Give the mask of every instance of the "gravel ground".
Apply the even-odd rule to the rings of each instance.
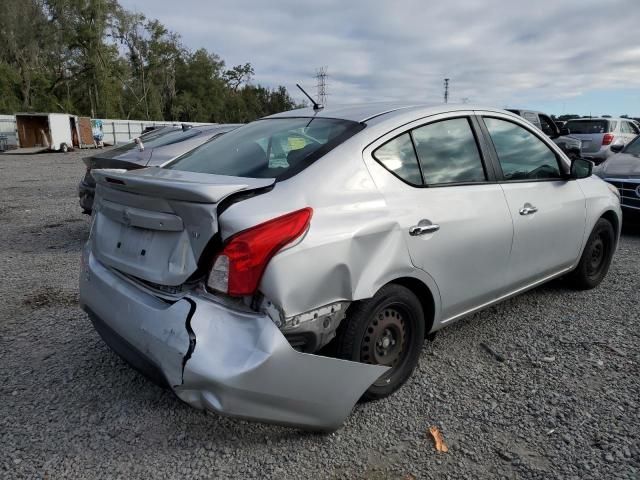
[[[76,302],[80,247],[87,235],[88,217],[81,214],[76,199],[76,185],[83,172],[82,153],[0,156],[0,261],[2,265],[0,325],[0,475],[6,478],[217,478],[226,477],[419,479],[423,478],[640,478],[640,379],[639,375],[640,227],[626,228],[609,276],[599,288],[588,292],[573,292],[557,281],[462,321],[440,332],[434,341],[427,344],[418,369],[405,387],[390,399],[358,405],[342,429],[332,434],[322,435],[228,419],[194,410],[137,374],[105,346]],[[439,426],[451,450],[437,454],[428,432],[429,426]]]

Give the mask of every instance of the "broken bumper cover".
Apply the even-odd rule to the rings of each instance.
[[[266,315],[235,310],[198,295],[188,295],[171,304],[161,300],[115,274],[100,263],[85,248],[80,281],[80,303],[90,315],[99,333],[108,344],[135,367],[169,385],[178,397],[194,407],[240,418],[318,430],[333,430],[339,428],[361,395],[388,368],[302,353],[293,349],[279,330]]]

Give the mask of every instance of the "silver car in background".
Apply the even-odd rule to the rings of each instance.
[[[82,258],[79,301],[109,346],[142,372],[171,388],[179,398],[192,406],[238,417],[314,429],[338,429],[359,398],[378,399],[397,391],[414,371],[426,336],[465,316],[564,274],[574,287],[585,289],[597,286],[606,274],[619,238],[621,215],[617,190],[591,174],[591,161],[569,159],[547,136],[521,117],[498,109],[471,106],[372,104],[356,106],[295,110],[254,121],[196,149],[164,167],[130,171],[96,170],[97,192],[91,231]]]
[[[102,151],[90,157],[83,158],[86,168],[85,174],[78,185],[79,202],[81,207],[86,214],[91,212],[94,199],[95,187],[95,181],[91,173],[94,169],[106,168],[130,170],[153,166],[161,166],[183,154],[220,135],[239,127],[242,124],[214,124],[203,126],[165,126],[151,131],[142,135],[123,145],[110,149]]]
[[[606,161],[594,169],[594,173],[613,185],[618,188],[621,198],[621,206],[625,214],[632,214],[637,217],[640,216],[640,136],[637,136],[634,140],[625,146],[617,145],[612,147],[612,151],[616,154],[607,159]]]
[[[631,119],[617,118],[591,118],[587,119],[577,119],[569,120],[566,125],[572,137],[579,139],[582,143],[582,157],[593,161],[596,165],[601,163],[615,153],[610,149],[616,145],[624,146],[632,140],[640,133],[640,130]]]

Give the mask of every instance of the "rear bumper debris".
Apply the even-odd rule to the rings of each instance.
[[[80,302],[107,344],[135,367],[156,380],[167,384],[179,398],[194,407],[236,417],[315,430],[334,430],[340,427],[361,395],[388,368],[302,353],[294,350],[270,318],[264,314],[233,309],[219,303],[205,295],[189,294],[174,302],[161,300],[103,266],[85,246],[82,264],[80,284]]]
[[[93,207],[95,192],[95,186],[92,186],[81,180],[78,186],[79,203],[82,209],[86,211],[91,211]]]

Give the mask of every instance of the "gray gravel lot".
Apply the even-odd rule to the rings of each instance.
[[[0,155],[0,260],[2,267],[0,317],[0,476],[7,478],[222,478],[227,477],[412,479],[417,478],[640,478],[640,337],[640,227],[626,228],[609,276],[600,288],[587,292],[571,292],[560,280],[459,322],[439,333],[434,342],[427,343],[418,369],[406,386],[392,398],[357,406],[342,429],[330,435],[322,435],[228,419],[194,410],[136,373],[105,346],[76,304],[80,248],[87,235],[88,217],[79,212],[75,187],[84,170],[80,152],[23,156]],[[440,427],[451,450],[445,454],[436,452],[427,430],[433,425]]]

